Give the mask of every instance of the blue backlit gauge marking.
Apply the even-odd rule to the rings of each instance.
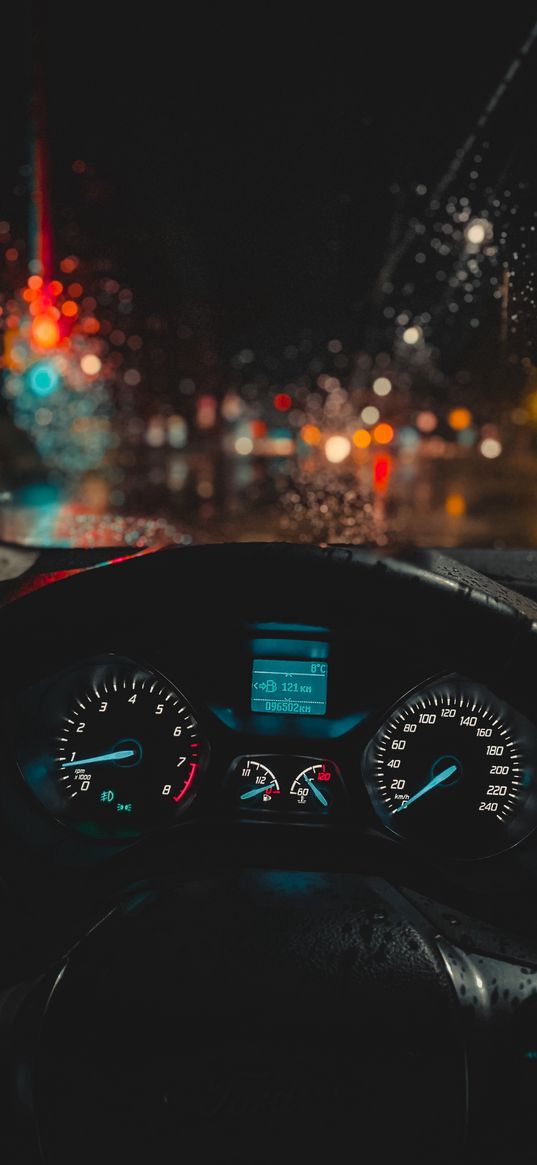
[[[502,852],[525,836],[537,824],[537,800],[535,796],[535,757],[537,750],[535,727],[484,685],[453,674],[415,691],[394,708],[365,749],[363,761],[364,778],[374,807],[383,824],[400,838],[457,858],[480,857]]]
[[[297,775],[290,786],[290,796],[296,799],[295,807],[317,811],[328,809],[330,804],[330,793],[333,782],[333,773],[326,763],[321,761],[306,768]]]
[[[304,775],[304,779],[306,783],[322,806],[326,808],[328,807],[328,802],[324,795],[320,791],[315,784],[314,780],[310,777]]]
[[[137,756],[137,750],[133,748],[103,753],[99,755],[81,758],[66,762],[61,765],[62,769],[86,765],[108,762],[116,762]],[[139,747],[141,754],[141,745]]]
[[[279,799],[280,787],[278,780],[273,771],[260,761],[247,757],[243,761],[238,773],[240,782],[241,791],[239,795],[239,800],[245,802],[254,800],[258,804],[269,806],[275,796]]]
[[[242,793],[240,799],[245,801],[263,794],[267,793],[276,787],[275,781],[271,783],[254,788]]]
[[[450,779],[459,769],[459,765],[456,763],[449,765],[436,774],[432,776],[426,784],[412,796],[406,800],[401,802],[399,806],[394,811],[399,812],[404,809],[406,810],[411,804],[437,787]]]
[[[82,680],[75,681],[56,723],[51,741],[51,768],[48,793],[45,783],[34,782],[35,794],[45,799],[59,819],[92,836],[109,837],[136,837],[149,830],[175,823],[195,795],[195,784],[206,763],[208,748],[200,734],[195,714],[184,696],[159,674],[122,659],[117,663],[113,657],[95,665],[89,661]]]
[[[324,661],[255,658],[253,662],[251,693],[251,711],[258,713],[310,716],[325,716],[327,703],[328,663]]]

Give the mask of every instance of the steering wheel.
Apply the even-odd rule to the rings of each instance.
[[[0,1013],[4,1034],[4,1095],[10,1099],[5,1160],[16,1162],[175,1161],[182,1155],[201,1161],[344,1161],[350,1154],[375,1163],[409,1153],[413,1162],[491,1161],[513,1157],[526,1146],[535,1096],[532,1038],[537,1048],[537,948],[530,925],[516,936],[404,885],[403,871],[364,868],[363,854],[328,869],[277,868],[249,856],[231,839],[227,851],[195,853],[173,876],[123,886],[100,919],[36,976],[5,991]],[[215,609],[215,577],[232,577],[224,614],[321,621],[352,631],[364,620],[389,624],[394,652],[433,636],[439,659],[464,671],[473,661],[535,675],[537,660],[537,605],[432,551],[391,559],[363,550],[241,545],[171,551],[122,563],[108,571],[89,571],[28,596],[0,613],[5,658],[15,660],[21,636],[61,630],[67,603],[88,611],[88,640],[105,618],[133,625],[141,594],[171,611],[179,591],[193,614]]]

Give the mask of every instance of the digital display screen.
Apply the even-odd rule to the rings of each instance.
[[[267,713],[322,716],[326,713],[327,697],[328,663],[324,662],[292,660],[256,659],[253,663],[251,698],[251,711]]]

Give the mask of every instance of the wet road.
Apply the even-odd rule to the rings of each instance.
[[[454,450],[450,456],[433,458],[419,454],[369,456],[343,465],[329,466],[320,454],[298,463],[289,458],[233,456],[209,450],[190,452],[147,450],[124,454],[114,466],[88,474],[67,492],[39,485],[6,494],[0,510],[0,532],[3,539],[34,544],[120,545],[125,542],[138,545],[174,541],[265,540],[316,541],[447,546],[537,546],[537,456],[530,454],[487,461],[476,453]]]

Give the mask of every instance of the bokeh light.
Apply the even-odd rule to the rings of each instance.
[[[300,435],[305,444],[312,446],[318,446],[321,440],[321,431],[318,426],[311,424],[305,424],[300,431]]]
[[[46,350],[51,350],[57,347],[60,341],[60,331],[56,320],[49,314],[42,313],[36,316],[32,322],[31,331],[31,339],[34,346]]]
[[[328,438],[325,445],[325,454],[326,458],[330,463],[335,464],[343,462],[349,455],[351,451],[351,443],[347,437],[340,435],[333,435]]]
[[[369,447],[372,439],[369,431],[360,427],[353,433],[353,442],[357,449],[365,449]]]
[[[288,393],[282,392],[275,395],[273,403],[276,409],[283,412],[288,411],[292,406],[292,398]]]
[[[437,427],[438,423],[438,419],[435,413],[430,410],[424,410],[419,412],[416,418],[416,427],[423,433],[432,433]]]
[[[464,232],[467,243],[476,248],[482,246],[492,235],[492,231],[490,223],[486,220],[481,218],[473,218],[468,224]]]
[[[403,333],[403,340],[407,345],[412,346],[418,345],[422,337],[422,331],[420,327],[416,326],[408,326]]]
[[[95,376],[101,371],[102,363],[99,357],[92,353],[88,353],[81,357],[80,363],[82,371],[89,376]]]
[[[362,409],[360,416],[363,423],[370,426],[375,424],[379,421],[380,415],[379,409],[375,406],[369,405]]]
[[[57,370],[52,363],[44,362],[40,362],[31,366],[28,372],[28,381],[30,389],[36,396],[45,397],[54,393],[57,389],[60,382],[60,378]]]
[[[459,432],[469,427],[472,423],[472,414],[468,408],[464,407],[456,407],[448,412],[448,422],[450,426],[454,431]]]
[[[480,443],[480,451],[483,456],[488,459],[494,459],[500,456],[502,452],[502,444],[498,439],[491,437],[487,437]]]
[[[373,434],[374,439],[377,444],[384,445],[390,444],[394,437],[394,429],[389,423],[381,422],[374,427]]]
[[[462,517],[466,512],[466,501],[464,497],[461,493],[449,493],[445,500],[445,512],[451,517]]]
[[[79,309],[77,304],[72,300],[66,300],[62,305],[61,310],[62,314],[66,317],[71,319],[77,316]]]

